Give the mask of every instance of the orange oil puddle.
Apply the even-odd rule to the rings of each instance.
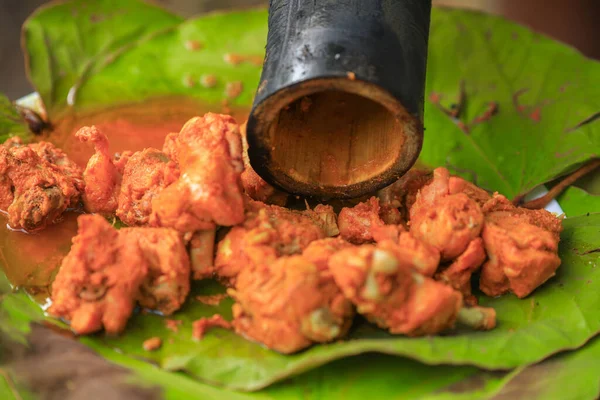
[[[111,153],[127,150],[137,151],[149,147],[161,149],[165,136],[170,132],[179,131],[185,122],[192,117],[202,115],[209,111],[221,113],[220,106],[209,106],[187,99],[159,99],[138,104],[98,110],[77,115],[70,114],[53,123],[53,131],[37,139],[52,142],[67,153],[72,160],[84,168],[94,149],[88,144],[79,143],[74,137],[75,132],[84,125],[95,125],[109,137]],[[32,233],[10,230],[6,225],[7,220],[5,215],[0,215],[0,244],[0,265],[12,285],[23,288],[42,304],[46,302],[49,296],[49,287],[63,258],[69,251],[72,238],[77,234],[77,212],[68,212],[61,221],[41,231]],[[246,120],[249,109],[234,109],[230,107],[227,111],[240,123]]]

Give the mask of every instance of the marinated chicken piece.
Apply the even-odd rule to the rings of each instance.
[[[41,229],[57,220],[67,208],[73,208],[78,205],[81,197],[80,189],[82,185],[81,172],[69,161],[63,158],[64,154],[56,149],[57,153],[52,153],[53,146],[48,143],[39,143],[35,145],[24,145],[18,140],[14,139],[5,145],[0,146],[0,208],[7,212],[9,224],[13,229],[23,229],[30,231]],[[51,154],[55,156],[60,165],[50,163],[46,158],[52,159]],[[35,149],[41,152],[44,158],[38,154]]]
[[[334,238],[327,238],[314,241],[309,244],[302,253],[302,256],[309,261],[315,264],[320,271],[326,271],[330,268],[328,266],[329,260],[334,254],[343,249],[353,247],[353,245],[339,237]]]
[[[179,157],[178,152],[180,145],[179,136],[179,132],[170,132],[165,138],[162,151],[168,158],[172,160],[176,163],[179,163]]]
[[[121,221],[130,226],[142,226],[148,224],[152,210],[152,201],[161,191],[179,178],[179,170],[176,164],[166,154],[159,150],[150,147],[129,156],[123,173],[118,200],[117,216]]]
[[[483,266],[480,281],[480,289],[489,296],[497,296],[510,291],[521,298],[525,297],[554,275],[561,262],[558,253],[559,234],[562,229],[561,220],[545,210],[530,210],[513,207],[507,200],[494,196],[495,209],[501,210],[487,212],[482,237],[489,259]],[[484,209],[492,208],[485,205]]]
[[[209,277],[214,272],[219,277],[233,283],[240,270],[257,264],[273,262],[278,256],[299,254],[313,241],[327,237],[328,233],[335,232],[329,213],[333,213],[332,209],[324,208],[299,212],[276,206],[251,201],[248,205],[246,220],[242,225],[233,227],[223,240],[218,245],[215,261],[215,269],[206,271]]]
[[[464,253],[463,253],[447,267],[443,268],[436,275],[436,279],[449,285],[462,293],[465,303],[472,306],[477,304],[477,298],[472,295],[471,286],[471,275],[478,270],[486,259],[486,255],[482,238],[475,238],[468,246]]]
[[[401,214],[404,219],[408,219],[409,211],[416,200],[416,195],[420,189],[431,182],[433,178],[431,171],[414,168],[411,169],[397,181],[391,185],[379,191],[377,195],[382,205],[388,205],[401,210]]]
[[[79,192],[83,194],[85,186],[82,174],[84,174],[82,170],[76,163],[69,159],[66,153],[62,150],[56,147],[51,143],[43,141],[30,144],[29,146],[38,154],[38,156],[48,163],[57,167],[68,177],[73,179],[73,183]]]
[[[392,253],[402,265],[415,271],[426,277],[432,277],[437,269],[440,261],[440,252],[434,247],[426,243],[415,238],[410,232],[401,231],[396,240],[383,240],[377,243],[377,248],[387,251]]]
[[[135,300],[139,295],[139,289],[148,272],[148,266],[140,248],[129,243],[126,236],[122,236],[100,215],[83,215],[78,218],[78,234],[73,240],[73,244],[69,253],[64,259],[52,287],[52,305],[49,310],[49,314],[70,320],[72,330],[79,334],[91,333],[104,328],[107,333],[115,334],[123,331],[135,305]]]
[[[126,164],[129,160],[129,158],[135,153],[131,151],[125,151],[121,153],[115,153],[114,157],[113,158],[113,163],[117,170],[121,177],[124,173]]]
[[[89,160],[83,174],[83,178],[85,182],[85,190],[83,194],[83,200],[86,211],[93,213],[98,213],[104,215],[111,215],[115,213],[118,205],[118,197],[121,181],[121,175],[115,165],[109,152],[109,145],[108,138],[95,126],[81,128],[75,135],[82,142],[89,142],[93,144],[95,149],[95,153]]]
[[[337,221],[337,216],[332,206],[328,205],[319,204],[312,210],[308,209],[303,213],[310,217],[315,223],[321,227],[326,237],[331,237],[336,236],[340,234],[340,232]]]
[[[450,176],[448,182],[448,188],[449,194],[463,193],[473,200],[481,207],[488,201],[492,198],[489,193],[483,189],[480,188],[472,183],[465,180],[459,177],[454,176]]]
[[[442,260],[447,261],[456,258],[466,250],[470,242],[480,235],[483,225],[484,214],[477,202],[463,193],[449,194],[449,172],[444,168],[437,168],[434,172],[434,179],[430,184],[422,188],[417,195],[416,200],[410,211],[410,232],[417,238],[435,247],[440,251]]]
[[[271,186],[258,175],[251,166],[248,154],[248,144],[246,138],[246,124],[244,123],[240,128],[241,137],[243,149],[243,156],[244,170],[241,175],[241,180],[245,193],[254,200],[274,205],[283,206],[287,203],[288,195],[287,193],[280,191]]]
[[[306,348],[315,342],[328,342],[344,336],[352,323],[353,309],[331,279],[324,279],[316,265],[301,256],[281,257],[271,264],[265,264],[249,269],[244,269],[239,275],[235,289],[229,289],[228,293],[237,301],[233,308],[234,319],[232,323],[237,333],[259,342],[274,350],[287,354]]]
[[[177,154],[181,173],[177,181],[162,191],[153,199],[151,223],[156,226],[171,227],[181,232],[192,232],[200,230],[213,229],[215,225],[230,226],[244,222],[244,201],[240,179],[240,175],[243,169],[241,144],[238,126],[230,116],[209,113],[202,117],[196,117],[188,121],[183,127],[178,137],[180,143]]]
[[[515,206],[513,203],[504,196],[496,193],[489,201],[485,203],[482,209],[486,216],[496,212],[504,211],[512,215],[518,216],[527,222],[551,233],[556,240],[558,241],[563,228],[562,225],[562,219],[544,209],[532,210]],[[498,216],[507,214],[495,214]]]
[[[180,234],[175,230],[168,228],[124,228],[118,232],[132,247],[136,246],[140,248],[148,267],[146,276],[141,285],[137,299],[140,306],[159,311],[168,316],[178,310],[185,301],[190,289],[190,263],[184,242]]]
[[[352,208],[347,207],[342,209],[338,217],[338,224],[341,237],[354,244],[360,244],[370,242],[374,240],[372,231],[376,228],[389,224],[398,225],[401,221],[399,210],[390,206],[380,206],[379,199],[375,197],[371,197],[368,201],[360,203]]]
[[[388,330],[392,333],[413,336],[435,334],[453,327],[463,303],[461,294],[455,291],[450,287],[420,274],[401,262],[392,252],[377,248],[373,245],[364,245],[359,247],[342,250],[330,259],[329,265],[338,286],[347,298],[355,304],[358,312],[380,327]]]
[[[211,275],[212,275],[215,256],[215,250],[216,228],[207,230],[195,232],[192,236],[190,242],[190,259],[193,279],[199,280]]]

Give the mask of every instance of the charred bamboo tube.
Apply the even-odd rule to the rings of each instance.
[[[415,162],[420,152],[423,136],[423,106],[431,0],[270,0],[269,29],[263,71],[247,127],[250,162],[257,173],[274,186],[294,194],[320,198],[352,198],[381,189],[401,177]]]

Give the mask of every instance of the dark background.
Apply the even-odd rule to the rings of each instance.
[[[573,45],[589,56],[600,59],[600,0],[434,0],[434,4],[443,5],[451,5],[479,9],[505,16]],[[26,78],[20,46],[20,28],[25,19],[40,5],[48,2],[43,0],[0,0],[0,91],[13,100],[31,92],[32,88]],[[188,16],[220,8],[252,6],[266,3],[266,0],[155,0],[160,4],[181,15]]]

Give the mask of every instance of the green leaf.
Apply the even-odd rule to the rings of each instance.
[[[7,97],[0,93],[0,144],[12,136],[19,136],[25,139],[31,135],[29,130],[26,124],[12,102]]]
[[[424,163],[434,166],[445,165],[483,187],[512,197],[526,193],[534,187],[570,170],[576,165],[600,154],[600,124],[596,121],[584,122],[600,112],[600,64],[585,57],[575,50],[501,18],[456,10],[439,10],[432,14],[428,68],[426,115],[426,134],[421,158]],[[441,96],[441,103],[447,108],[459,101],[461,81],[465,90],[463,114],[457,122],[445,114],[430,98]],[[497,114],[478,124],[472,122],[483,114],[491,102],[498,106]],[[459,122],[470,127],[468,134],[459,128]]]
[[[106,75],[105,70],[125,52],[136,46],[152,40],[156,36],[175,27],[182,19],[162,9],[140,1],[105,0],[92,2],[82,0],[78,1],[68,1],[38,9],[26,22],[23,29],[27,67],[30,79],[41,96],[48,114],[52,117],[83,100],[102,96],[103,88],[87,84],[91,77]],[[113,99],[120,98],[120,95],[115,96],[114,88],[133,89],[132,77],[136,75],[143,81],[145,72],[154,70],[154,60],[145,60],[148,62],[138,64],[130,70],[130,76],[109,75],[106,80],[110,81]]]
[[[557,199],[561,207],[567,216],[576,216],[591,213],[596,213],[600,212],[600,195],[593,195],[578,187],[572,186],[565,190]]]
[[[194,295],[218,293],[219,287],[210,281],[202,282],[183,309],[172,318],[184,321],[177,333],[168,330],[162,317],[155,315],[139,315],[132,319],[125,333],[116,339],[99,335],[85,342],[94,348],[109,347],[136,358],[149,359],[170,370],[182,370],[204,381],[241,390],[256,390],[289,376],[295,375],[337,359],[366,352],[378,352],[409,357],[428,364],[467,364],[492,369],[508,369],[537,362],[561,350],[577,348],[600,331],[600,297],[596,294],[600,289],[599,253],[594,251],[600,243],[600,213],[565,220],[560,252],[563,263],[556,276],[524,301],[510,295],[492,299],[481,297],[481,304],[496,308],[498,316],[498,326],[491,332],[460,332],[455,335],[418,338],[394,337],[367,325],[358,325],[351,334],[348,341],[316,346],[296,355],[281,355],[223,329],[212,330],[199,342],[193,341],[191,322],[203,316],[208,317],[218,312],[229,318],[231,302],[227,299],[218,306],[208,306],[194,299]],[[150,353],[143,351],[142,342],[152,336],[161,336],[164,344],[160,350]]]
[[[42,310],[38,304],[34,302],[24,293],[20,291],[13,291],[3,271],[0,274],[0,335],[4,334],[11,340],[21,343],[25,343],[25,336],[29,331],[29,326],[31,321],[39,321],[45,318]]]
[[[513,197],[570,170],[599,152],[600,140],[597,122],[579,125],[598,112],[598,65],[573,50],[499,18],[462,11],[434,10],[432,17],[427,95],[441,95],[444,108],[458,101],[460,85],[464,81],[466,104],[460,121],[468,124],[483,112],[490,102],[497,102],[500,111],[489,120],[472,126],[466,135],[451,118],[429,100],[426,104],[426,138],[421,159],[432,166],[445,165],[483,186]],[[367,352],[381,352],[411,357],[429,364],[471,364],[489,368],[509,368],[534,363],[558,351],[579,347],[600,329],[599,303],[600,277],[597,271],[600,215],[567,219],[560,252],[564,262],[557,277],[524,301],[511,296],[482,300],[499,311],[499,327],[491,332],[418,339],[394,338],[367,326],[358,326],[348,342],[317,346],[293,357],[280,355],[222,329],[213,330],[200,343],[191,340],[191,321],[218,312],[229,315],[230,303],[225,301],[215,308],[190,300],[174,318],[184,321],[177,334],[166,329],[163,318],[155,315],[136,315],[124,336],[110,339],[98,334],[81,340],[107,357],[112,352],[139,371],[150,368],[164,377],[160,384],[167,386],[173,378],[175,398],[187,398],[183,390],[199,384],[181,374],[162,371],[138,359],[150,359],[169,369],[182,368],[193,378],[238,389],[253,390],[344,357]],[[225,84],[241,81],[245,90],[231,104],[250,106],[261,68],[248,62],[235,66],[225,61],[225,54],[242,54],[260,58],[263,53],[267,14],[264,10],[214,14],[183,22],[179,18],[136,0],[99,0],[92,3],[82,0],[64,2],[42,9],[25,24],[24,31],[30,77],[41,96],[52,120],[66,112],[142,101],[149,98],[174,95],[201,99],[216,109],[225,98]],[[338,370],[374,357],[385,367],[378,374],[357,379],[362,397],[376,389],[375,382],[389,382],[391,398],[399,375],[407,374],[407,394],[413,386],[418,393],[434,390],[451,370],[466,377],[473,367],[428,367],[403,358],[379,356],[337,361],[294,379],[290,398],[297,398],[304,375],[315,397],[329,398],[322,382],[344,382]],[[158,352],[148,353],[142,350],[142,341],[152,336],[160,336],[165,344]],[[232,394],[204,385],[197,398],[234,398]],[[503,387],[506,378],[487,374],[482,392]],[[199,79],[208,73],[217,77],[217,85],[210,89],[199,84]],[[211,283],[202,282],[194,289],[204,294],[220,290]],[[268,396],[280,384],[255,396]],[[202,49],[189,50],[190,43],[202,44]],[[391,367],[395,359],[400,373]]]
[[[141,385],[160,385],[166,400],[175,400],[192,398],[244,400],[331,399],[344,399],[348,400],[368,398],[438,400],[460,400],[483,399],[496,400],[522,398],[533,400],[569,400],[596,399],[600,391],[598,372],[600,365],[600,338],[596,338],[579,350],[560,354],[535,365],[519,368],[507,373],[483,371],[470,367],[437,366],[433,367],[385,355],[370,354],[352,357],[336,361],[256,393],[242,393],[214,387],[191,379],[183,374],[164,371],[152,365],[136,359],[127,357],[107,347],[98,352],[109,360],[134,370],[136,374],[136,382]]]
[[[70,109],[79,110],[92,107],[136,102],[150,97],[182,95],[202,99],[217,106],[226,98],[225,89],[227,83],[242,82],[244,90],[232,103],[250,105],[260,74],[260,66],[246,61],[237,66],[225,61],[226,54],[251,56],[262,61],[267,30],[266,10],[260,10],[208,15],[184,22],[179,18],[137,0],[107,0],[90,3],[85,0],[76,0],[41,9],[24,24],[24,35],[31,80],[40,94],[52,118]],[[214,87],[206,88],[199,82],[204,75],[214,75],[217,80]]]

